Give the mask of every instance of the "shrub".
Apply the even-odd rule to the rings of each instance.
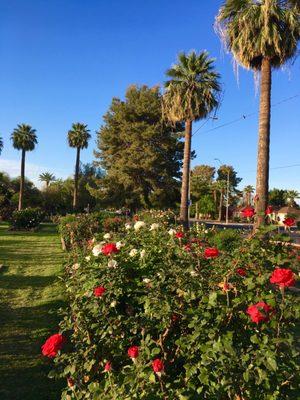
[[[230,251],[234,249],[240,245],[241,243],[241,234],[239,231],[231,229],[226,229],[218,231],[217,231],[215,235],[212,238],[212,242],[215,246],[221,250]]]
[[[298,255],[288,247],[270,243],[261,238],[241,239],[239,244],[221,251],[204,251],[219,241],[211,232],[205,237],[198,238],[196,233],[174,236],[163,228],[152,231],[144,227],[136,232],[132,229],[125,235],[116,234],[108,240],[116,242],[121,240],[126,246],[119,246],[119,252],[106,256],[100,252],[98,257],[91,256],[88,262],[84,254],[78,263],[70,267],[66,286],[69,297],[70,305],[61,324],[61,332],[68,340],[69,351],[64,350],[55,357],[56,372],[52,374],[68,379],[68,385],[62,395],[62,399],[146,400],[171,399],[250,400],[297,399],[297,388],[299,384],[299,354],[297,350],[294,330],[299,314],[299,300],[295,293],[286,288],[271,284],[270,280],[275,266],[296,271],[298,263]],[[283,281],[285,274],[276,273],[276,282]],[[288,277],[290,285],[292,280],[289,272]]]
[[[38,228],[40,224],[43,220],[44,215],[42,211],[38,208],[28,208],[18,211],[14,211],[10,220],[11,229],[16,230],[33,230]]]
[[[99,230],[98,214],[79,214],[75,215],[69,215],[60,218],[58,229],[63,241],[66,250],[70,250],[79,247],[83,247],[89,240],[93,239],[94,236]]]
[[[176,213],[171,210],[164,211],[160,210],[155,210],[151,209],[153,210],[147,210],[141,211],[135,216],[139,219],[144,221],[149,224],[154,223],[160,223],[164,225],[173,225],[176,221]]]
[[[103,220],[103,230],[106,232],[118,232],[121,227],[121,223],[125,220],[123,218],[119,217],[111,217]]]

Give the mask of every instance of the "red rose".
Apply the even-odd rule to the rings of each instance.
[[[214,258],[219,256],[219,250],[216,248],[206,248],[204,252],[205,259],[206,258]]]
[[[295,284],[295,279],[293,271],[289,269],[281,268],[276,268],[273,272],[270,278],[271,283],[279,285],[279,287],[287,287],[294,286]]]
[[[102,286],[100,286],[93,289],[95,290],[93,292],[95,297],[101,297],[104,293],[107,290]]]
[[[285,220],[283,222],[284,225],[288,227],[292,227],[295,223],[295,219],[293,218],[287,217],[289,218],[285,218]]]
[[[267,214],[265,215],[269,215],[273,213],[274,211],[272,206],[268,206],[265,213]]]
[[[246,270],[242,268],[238,268],[236,271],[237,274],[241,276],[246,276],[247,275]]]
[[[163,371],[164,369],[164,364],[162,360],[160,359],[155,359],[152,363],[152,368],[155,373],[159,373]]]
[[[253,322],[257,324],[260,322],[269,320],[270,314],[272,311],[272,307],[271,307],[267,304],[263,302],[258,302],[257,304],[249,306],[247,310],[247,313],[250,317],[252,321]]]
[[[133,346],[129,348],[127,352],[129,357],[133,359],[137,358],[139,354],[139,347],[137,346]]]
[[[104,369],[105,372],[109,372],[111,369],[111,362],[107,361],[109,362],[106,362]]]
[[[176,238],[180,239],[184,237],[184,233],[182,232],[177,232],[175,235]]]
[[[118,248],[117,248],[115,243],[109,243],[107,244],[106,244],[102,247],[101,251],[104,255],[108,256],[114,253],[118,253]]]
[[[184,250],[187,252],[191,252],[191,244],[188,244],[184,246]]]
[[[57,354],[62,348],[64,343],[65,343],[65,338],[60,334],[55,334],[51,336],[50,336],[42,346],[41,348],[42,350],[42,354],[50,358],[54,358]]]
[[[247,207],[242,210],[242,214],[244,218],[251,218],[255,215],[255,211],[254,208],[250,207]]]

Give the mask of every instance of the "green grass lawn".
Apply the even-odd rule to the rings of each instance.
[[[55,225],[51,224],[44,224],[38,233],[24,233],[8,232],[6,224],[0,224],[0,264],[4,265],[0,272],[0,400],[59,400],[61,383],[48,379],[47,375],[51,367],[51,361],[41,356],[40,346],[48,335],[57,332],[59,319],[56,310],[63,305],[63,287],[58,278],[62,270],[63,255]]]

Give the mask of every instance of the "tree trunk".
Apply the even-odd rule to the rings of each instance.
[[[22,210],[23,200],[24,187],[25,173],[25,158],[26,152],[23,148],[22,152],[21,161],[21,170],[20,185],[19,198],[18,209],[19,211]]]
[[[256,194],[258,198],[256,205],[256,221],[255,226],[256,230],[260,226],[265,224],[265,212],[268,205],[269,177],[269,164],[270,142],[270,130],[271,108],[271,95],[272,73],[270,60],[265,58],[262,62],[261,75],[260,104],[259,129],[258,150],[257,165]]]
[[[78,146],[77,151],[76,162],[75,169],[74,186],[73,205],[73,210],[75,211],[77,210],[78,202],[78,186],[79,174],[80,156],[80,149]]]
[[[217,220],[221,221],[222,220],[222,216],[223,200],[223,192],[221,189],[220,193],[220,197],[219,210],[219,219]]]
[[[217,191],[215,190],[213,190],[213,195],[215,207],[217,208]]]
[[[190,170],[191,146],[192,121],[188,120],[185,123],[185,136],[184,151],[184,155],[182,175],[181,201],[180,212],[180,219],[185,229],[188,229],[189,225],[188,216],[188,210],[189,192]]]

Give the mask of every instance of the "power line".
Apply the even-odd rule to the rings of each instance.
[[[240,121],[244,120],[258,114],[258,111],[247,114],[245,114],[240,117],[228,122],[218,126],[205,131],[200,133],[203,134],[208,133],[236,123]],[[288,98],[283,99],[278,102],[271,105],[272,108],[277,106],[281,104],[292,100],[300,96],[300,93],[297,94]],[[194,136],[210,119],[209,117],[193,134],[192,136]]]
[[[292,165],[287,165],[274,167],[268,168],[271,170],[284,169],[289,168],[300,167],[300,164],[294,164]],[[240,172],[244,173],[251,172],[256,172],[256,170],[252,170],[244,171],[243,170],[238,172],[242,173]]]

